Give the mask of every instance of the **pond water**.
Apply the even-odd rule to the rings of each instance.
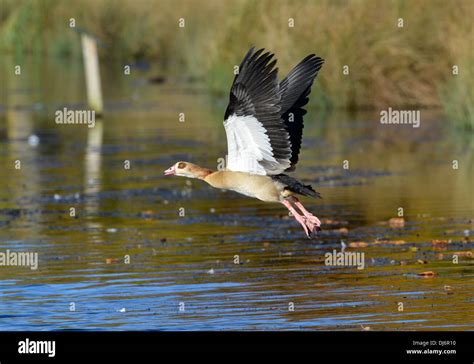
[[[15,60],[3,57],[0,63],[0,252],[38,252],[38,267],[0,266],[0,330],[470,330],[474,329],[473,185],[474,169],[472,136],[451,133],[449,122],[439,110],[421,110],[421,127],[381,125],[377,111],[353,114],[320,112],[315,92],[305,122],[304,144],[295,177],[313,185],[323,196],[322,200],[302,199],[305,206],[323,221],[322,232],[310,240],[282,205],[268,204],[230,192],[215,190],[200,181],[162,175],[164,170],[181,159],[214,169],[227,150],[222,120],[227,100],[210,96],[204,88],[176,77],[158,85],[145,81],[156,69],[124,75],[120,65],[101,66],[107,114],[93,129],[83,125],[56,125],[53,114],[58,108],[85,108],[85,88],[79,61],[22,60],[22,76],[14,75]],[[365,268],[325,265],[325,254],[343,249],[364,254]],[[179,113],[185,113],[185,122],[179,122]]]

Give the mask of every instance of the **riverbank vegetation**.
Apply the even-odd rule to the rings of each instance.
[[[76,26],[94,34],[101,42],[101,57],[105,60],[115,58],[128,62],[144,61],[157,63],[164,74],[186,74],[188,78],[204,82],[213,93],[225,94],[233,77],[233,67],[238,64],[250,45],[268,48],[277,55],[281,72],[285,73],[300,59],[309,53],[316,53],[327,60],[315,90],[319,94],[318,103],[323,107],[352,109],[397,107],[412,108],[444,108],[450,120],[460,128],[472,129],[474,114],[474,71],[473,32],[474,4],[468,0],[441,1],[435,0],[403,1],[352,0],[348,1],[310,0],[289,1],[277,0],[189,1],[181,0],[86,0],[70,1],[48,0],[0,0],[0,51],[14,54],[18,57],[31,53],[60,57],[80,57],[78,34],[69,28],[70,19],[75,18]]]

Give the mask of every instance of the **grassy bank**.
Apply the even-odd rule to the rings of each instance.
[[[341,1],[322,0],[318,1],[244,0],[221,1],[145,0],[130,1],[120,0],[86,0],[70,1],[48,0],[0,0],[0,46],[2,50],[20,55],[26,52],[39,52],[63,57],[80,55],[77,35],[68,28],[69,18],[75,18],[77,26],[86,29],[100,38],[105,46],[101,50],[103,58],[116,57],[128,61],[142,59],[158,62],[166,73],[172,69],[205,81],[213,92],[220,93],[227,92],[233,69],[251,44],[268,48],[276,53],[281,71],[285,72],[307,53],[316,53],[327,60],[319,79],[317,91],[324,106],[354,109],[369,107],[444,107],[453,122],[464,128],[472,128],[474,78],[473,31],[474,5],[470,0],[440,1],[435,0],[403,1],[361,0]],[[185,19],[185,28],[178,28],[179,18]],[[459,65],[459,75],[453,75],[452,66]],[[344,65],[349,66],[349,74],[343,74]],[[290,18],[294,19],[294,27],[289,27]],[[399,18],[403,18],[403,27],[399,27]]]

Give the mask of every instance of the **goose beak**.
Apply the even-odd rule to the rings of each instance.
[[[170,175],[174,175],[176,173],[175,166],[173,166],[164,171],[164,175],[166,176]]]

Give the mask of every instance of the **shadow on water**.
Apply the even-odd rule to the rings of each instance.
[[[221,122],[226,100],[216,100],[194,85],[172,82],[157,86],[146,83],[147,74],[138,72],[122,77],[120,65],[103,68],[107,117],[93,128],[82,125],[56,125],[54,119],[55,109],[86,107],[80,65],[24,60],[24,78],[13,75],[13,60],[3,58],[0,68],[6,92],[0,97],[0,217],[1,235],[0,250],[39,252],[39,268],[0,266],[0,329],[7,330],[95,329],[167,330],[242,329],[330,329],[355,330],[474,329],[472,310],[474,286],[472,228],[473,208],[472,181],[474,177],[471,140],[448,133],[450,122],[437,112],[422,111],[421,127],[380,125],[377,113],[319,115],[316,94],[306,119],[304,144],[296,176],[317,187],[324,199],[304,201],[323,221],[323,232],[309,241],[297,224],[280,205],[265,204],[230,192],[213,190],[199,181],[162,177],[162,171],[178,160],[187,160],[212,168],[226,153],[225,134]],[[325,265],[325,254],[340,249],[343,241],[346,250],[365,253],[365,268]],[[404,219],[397,219],[399,208],[403,209]],[[185,112],[185,122],[178,122],[180,113]],[[15,161],[21,161],[21,169],[15,169]],[[124,168],[124,161],[130,161],[130,169]],[[70,216],[70,209],[75,208],[76,216]],[[431,271],[435,276],[419,275]]]

